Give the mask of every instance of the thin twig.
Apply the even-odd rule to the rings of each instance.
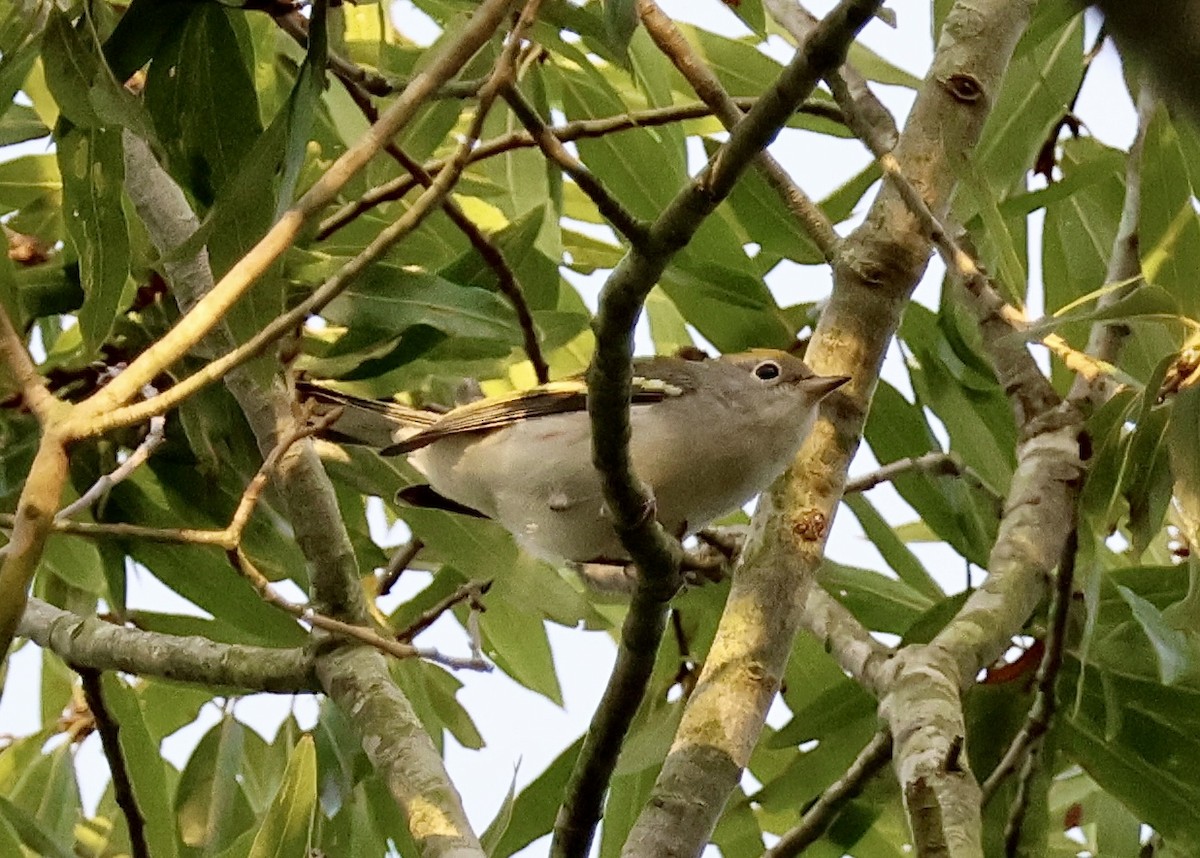
[[[825,76],[832,95],[841,110],[847,124],[856,135],[863,139],[863,132],[867,131],[878,140],[885,151],[895,146],[899,136],[894,118],[870,89],[866,78],[848,62]],[[795,0],[765,0],[764,5],[771,16],[790,34],[797,45],[802,44],[820,20]]]
[[[902,475],[916,471],[932,476],[950,476],[960,478],[969,485],[987,495],[998,508],[1002,509],[1003,497],[988,485],[978,473],[964,462],[957,452],[931,452],[920,456],[901,459],[882,466],[876,470],[848,481],[843,494],[865,492],[885,482],[891,482]]]
[[[691,103],[631,112],[597,119],[575,120],[549,127],[549,132],[562,143],[595,138],[634,129],[649,128],[712,116],[711,108],[702,103]],[[358,199],[346,204],[322,221],[317,232],[317,240],[323,240],[364,213],[384,203],[400,199],[418,184],[412,175],[398,177],[369,190]],[[469,164],[522,148],[532,148],[538,145],[529,131],[515,131],[482,142],[471,154]],[[827,104],[816,102],[801,105],[797,111],[841,123],[843,119],[841,112]],[[433,159],[422,166],[428,173],[435,175],[446,166],[446,159]],[[742,110],[750,110],[758,100],[752,97],[738,97],[733,102]]]
[[[763,858],[792,858],[800,854],[826,831],[845,804],[859,794],[868,780],[884,767],[891,758],[892,740],[890,733],[882,729],[874,735],[843,774],[821,794],[805,812],[797,826],[784,833],[778,842],[763,853]]]
[[[17,384],[26,405],[38,419],[41,425],[45,425],[70,407],[56,399],[46,386],[45,382],[35,366],[22,338],[18,333],[4,306],[0,303],[0,364],[7,366]]]
[[[83,508],[78,501],[58,514],[52,526],[53,531],[93,538],[105,537],[138,539],[161,543],[211,545],[232,549],[239,545],[242,533],[250,518],[269,477],[284,454],[298,441],[321,432],[339,418],[341,409],[335,409],[296,427],[276,445],[245,488],[228,526],[220,529],[154,528],[124,523],[100,523],[72,521],[64,515],[75,507]],[[119,470],[97,482],[93,489],[109,480],[101,490],[120,482],[127,474],[118,475]],[[16,522],[16,516],[0,513],[0,527],[13,527]],[[311,415],[305,414],[301,419],[306,420]]]
[[[406,569],[412,564],[416,557],[424,547],[424,542],[414,535],[410,540],[395,551],[379,577],[375,596],[380,597],[388,595]]]
[[[87,508],[97,501],[115,486],[131,475],[134,471],[148,460],[150,456],[165,440],[166,418],[160,414],[150,418],[148,433],[131,454],[115,469],[110,473],[101,475],[87,491],[74,501],[58,511],[55,517],[56,524],[69,519],[78,512]]]
[[[647,225],[632,214],[583,163],[573,156],[538,113],[536,109],[524,96],[514,82],[504,90],[503,96],[516,117],[525,127],[535,143],[549,160],[558,165],[595,204],[598,210],[620,234],[632,243],[636,244],[646,240]]]
[[[344,622],[319,613],[308,606],[291,602],[277,593],[269,581],[254,565],[240,548],[226,552],[231,564],[254,588],[265,602],[287,613],[311,626],[341,637],[351,639],[375,648],[384,653],[400,659],[420,658],[455,669],[467,669],[487,672],[493,668],[485,661],[474,657],[466,659],[441,654],[437,649],[412,646],[387,638],[369,628]]]
[[[482,581],[468,581],[416,617],[409,626],[396,634],[396,639],[409,644],[415,637],[434,623],[447,611],[462,602],[467,602],[472,611],[483,611],[482,596],[490,590],[492,583],[491,579]]]
[[[317,312],[342,292],[365,269],[396,243],[413,231],[450,191],[461,174],[484,118],[482,108],[473,119],[472,127],[446,168],[439,172],[435,181],[399,218],[379,233],[361,252],[349,261],[308,297],[287,312],[276,318],[243,344],[149,400],[127,406],[97,417],[84,428],[92,433],[138,422],[153,414],[168,411],[205,386],[221,378],[233,369],[264,352],[275,340],[291,331],[312,313]]]
[[[542,353],[537,328],[523,291],[515,273],[497,246],[466,214],[452,197],[446,196],[441,201],[442,209],[496,276],[498,289],[512,305],[523,333],[524,349],[540,384],[549,381],[549,367]],[[335,63],[331,54],[330,66],[348,94],[368,121],[373,124],[379,120],[379,112],[372,100],[370,89],[353,74],[353,70],[363,71],[339,57]],[[433,184],[433,177],[392,140],[385,145],[385,151],[413,178],[421,185],[429,189]],[[302,45],[307,44],[307,22],[298,12],[276,18],[277,22]]]
[[[643,24],[652,39],[726,128],[731,130],[745,115],[729,95],[716,75],[692,48],[676,25],[653,0],[638,0],[638,10]],[[800,224],[827,261],[833,262],[840,239],[826,215],[793,180],[784,168],[764,149],[755,156],[755,166],[764,179],[775,191],[796,221]]]
[[[1036,753],[1036,747],[1049,729],[1054,716],[1057,702],[1055,687],[1062,664],[1071,602],[1078,542],[1078,531],[1073,530],[1067,542],[1051,596],[1044,652],[1037,671],[1035,698],[1025,722],[1010,744],[1003,757],[981,786],[982,802],[985,806],[995,794],[1003,780],[1013,774],[1022,760]],[[1016,820],[1016,830],[1020,829],[1020,816],[1014,803],[1014,813],[1009,822]],[[1017,791],[1024,793],[1023,787]]]
[[[166,409],[153,406],[146,412],[133,407],[121,408],[146,384],[201,341],[262,274],[296,241],[306,224],[330,203],[343,186],[412,118],[438,87],[456,73],[492,35],[512,4],[512,0],[483,0],[454,40],[448,40],[363,138],[345,151],[255,245],[173,327],[130,364],[122,374],[74,409],[72,418],[59,428],[64,437],[77,439],[140,420]],[[291,330],[292,319],[272,336]],[[273,339],[259,344],[260,350]]]
[[[327,50],[327,66],[337,76],[354,83],[372,95],[380,97],[390,96],[402,91],[411,85],[413,78],[386,75],[376,70],[368,69],[331,50]],[[432,99],[449,99],[470,98],[476,95],[486,78],[447,81],[433,92]],[[298,11],[290,10],[282,14],[274,14],[273,17],[280,28],[292,36],[301,47],[308,48],[308,20]]]
[[[81,679],[83,693],[101,740],[102,748],[110,769],[115,800],[126,820],[129,837],[131,853],[135,858],[150,858],[151,854],[145,835],[145,819],[138,805],[119,738],[120,726],[106,706],[103,696],[100,671],[88,668],[74,667]]]
[[[1159,104],[1147,76],[1143,74],[1137,101],[1137,130],[1127,155],[1125,175],[1125,194],[1121,216],[1105,274],[1106,284],[1123,283],[1127,285],[1106,291],[1097,302],[1096,310],[1104,310],[1114,305],[1140,287],[1142,270],[1139,249],[1139,231],[1142,194],[1142,156],[1147,130]],[[1087,354],[1114,365],[1133,329],[1127,324],[1116,319],[1093,323],[1086,348]],[[1110,398],[1117,388],[1112,379],[1104,376],[1089,379],[1081,375],[1075,379],[1068,397],[1072,401],[1093,408]]]

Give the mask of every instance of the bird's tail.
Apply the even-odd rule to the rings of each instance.
[[[337,390],[320,383],[298,378],[295,385],[300,401],[315,401],[319,412],[334,407],[343,407],[344,411],[324,434],[328,439],[345,443],[362,444],[378,448],[390,447],[436,422],[441,415],[435,412],[404,405],[393,401],[369,399]]]

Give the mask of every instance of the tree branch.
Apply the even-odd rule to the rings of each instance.
[[[130,401],[145,384],[196,346],[258,278],[295,241],[303,227],[334,199],[337,192],[410,120],[441,84],[454,75],[495,32],[514,0],[483,0],[465,27],[425,67],[361,140],[349,148],[238,262],[170,330],[129,365],[123,373],[79,406],[62,428],[65,437],[78,438],[97,433],[96,424],[108,426],[99,418]]]
[[[380,654],[370,648],[341,646],[316,658],[316,670],[321,684],[357,729],[372,760],[380,745],[371,738],[381,732],[403,746],[401,753],[413,761],[421,779],[398,785],[395,771],[380,769],[393,792],[417,790],[426,796],[419,813],[412,813],[412,801],[403,804],[407,822],[419,844],[428,839],[432,823],[442,835],[452,827],[457,858],[479,858],[483,856],[436,748],[425,731],[404,730],[402,726],[417,721],[411,705],[396,687]],[[365,623],[368,616],[356,558],[332,485],[309,441],[303,441],[280,460],[277,477],[298,544],[313,570],[313,600],[336,618],[353,623]],[[172,253],[199,225],[181,192],[144,146],[130,146],[126,135],[126,157],[135,159],[125,173],[140,180],[127,188],[154,244],[164,259],[172,259]],[[224,379],[246,415],[265,457],[276,444],[278,437],[294,426],[290,397],[281,379],[264,385],[248,373],[237,370]],[[189,301],[203,296],[212,285],[212,276],[202,251],[166,271],[178,300]],[[353,697],[330,687],[345,668],[359,673],[344,682],[375,689],[368,719],[366,708],[349,705]],[[227,334],[220,346],[231,347]],[[186,272],[188,276],[175,279],[172,274]],[[426,854],[444,854],[433,847]],[[444,842],[435,838],[434,847]]]
[[[819,838],[828,828],[842,808],[861,791],[866,782],[886,765],[891,756],[892,742],[890,734],[884,731],[876,733],[847,769],[845,773],[829,786],[805,812],[799,824],[785,833],[776,844],[763,853],[763,858],[792,858],[799,855]]]
[[[586,854],[616,759],[615,753],[644,694],[667,619],[666,604],[679,585],[680,546],[663,532],[654,515],[653,496],[633,471],[629,452],[632,332],[646,296],[670,261],[733,188],[733,184],[813,88],[822,72],[841,63],[849,44],[878,8],[879,0],[845,0],[832,11],[764,95],[730,133],[729,138],[692,182],[679,192],[651,227],[648,243],[633,246],[610,275],[601,292],[599,311],[595,321],[596,348],[588,375],[588,408],[592,430],[593,460],[601,476],[605,500],[615,528],[638,571],[636,589],[623,627],[616,665],[573,770],[555,828],[552,855]],[[690,838],[677,840],[679,832],[663,833],[671,826],[654,826],[653,838],[639,844],[639,829],[648,817],[644,814],[630,841],[635,853],[644,846],[650,854],[692,854],[702,845]]]
[[[1147,129],[1159,103],[1144,74],[1137,98],[1137,130],[1127,156],[1125,178],[1125,194],[1122,212],[1105,276],[1106,284],[1125,283],[1126,285],[1105,292],[1097,302],[1097,311],[1114,305],[1141,285],[1141,267],[1138,238],[1141,204],[1142,154]],[[1100,321],[1092,325],[1085,353],[1098,360],[1115,364],[1132,330],[1128,324],[1114,321]],[[1116,388],[1111,378],[1105,375],[1090,379],[1080,374],[1073,383],[1068,399],[1090,411],[1112,396]]]
[[[466,214],[452,197],[444,196],[440,202],[442,210],[468,241],[496,276],[498,289],[512,305],[523,334],[524,348],[539,384],[549,381],[549,368],[542,353],[537,328],[517,277],[498,247]],[[364,70],[331,53],[328,65],[369,123],[375,124],[380,114],[371,99],[371,93],[363,79],[366,74]],[[421,165],[405,153],[393,139],[384,146],[385,150],[413,179],[426,188],[432,187],[434,179]],[[297,12],[275,18],[277,23],[301,45],[307,45],[307,20]]]
[[[94,617],[83,617],[55,607],[37,598],[31,598],[18,629],[18,634],[53,652],[67,664],[99,671],[116,671],[191,683],[257,692],[293,693],[318,690],[312,654],[303,650],[217,643],[205,637],[169,635],[116,625]]]
[[[1035,699],[1025,722],[1000,761],[981,787],[982,803],[987,805],[1004,779],[1015,772],[1023,759],[1033,753],[1037,744],[1048,731],[1054,717],[1057,700],[1055,689],[1058,675],[1062,665],[1078,549],[1078,530],[1074,529],[1067,542],[1051,594],[1044,651],[1038,668]]]
[[[701,102],[631,112],[601,119],[576,120],[547,128],[560,143],[599,137],[627,130],[653,127],[712,116],[711,110]],[[323,240],[365,212],[385,202],[400,199],[417,184],[416,178],[410,175],[397,177],[366,192],[362,197],[341,207],[321,223],[317,233],[317,240]],[[469,164],[521,148],[537,147],[537,142],[529,131],[516,131],[483,142],[471,153]],[[837,122],[843,122],[841,113],[822,103],[801,104],[797,112],[819,116]],[[423,168],[432,175],[445,167],[445,159],[435,159],[424,163]],[[741,110],[748,110],[757,102],[757,98],[735,98],[734,102]]]
[[[802,620],[813,576],[821,561],[826,533],[840,497],[848,464],[855,451],[883,357],[902,310],[926,265],[931,246],[902,198],[886,183],[862,226],[843,242],[835,272],[834,290],[806,352],[806,361],[820,374],[852,376],[850,384],[824,402],[820,418],[791,471],[760,498],[747,545],[709,655],[659,778],[626,846],[625,856],[692,855],[703,845],[753,749]],[[950,156],[970,149],[978,139],[1009,58],[1032,9],[1032,2],[983,1],[956,5],[947,18],[935,58],[894,153],[935,213],[945,212],[957,184],[956,171],[948,164]],[[969,81],[973,99],[944,81]],[[978,842],[968,838],[963,855],[978,855]],[[969,809],[964,809],[961,820],[970,828]],[[948,822],[961,827],[959,818],[950,815]]]
[[[71,407],[57,400],[49,390],[33,362],[20,335],[17,331],[4,306],[0,303],[0,363],[7,367],[17,384],[25,404],[36,417],[41,425],[46,426],[50,421],[60,419]]]
[[[594,203],[601,215],[607,219],[614,229],[632,243],[637,244],[647,239],[647,225],[636,218],[604,185],[586,166],[572,155],[514,84],[504,90],[504,97],[517,118],[526,128],[533,141],[548,159],[559,166]]]
[[[112,716],[104,702],[100,673],[92,668],[75,667],[81,679],[83,693],[101,741],[104,754],[110,769],[115,800],[126,820],[132,858],[150,858],[150,852],[145,834],[145,819],[138,806],[119,739],[119,724]]]
[[[865,129],[887,151],[895,146],[899,136],[895,121],[890,112],[871,91],[867,80],[849,62],[825,76],[832,94],[855,134],[862,138]],[[802,44],[819,21],[797,0],[765,0],[764,5],[772,18],[791,35],[796,45]]]

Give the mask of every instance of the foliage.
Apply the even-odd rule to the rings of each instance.
[[[1079,501],[1078,597],[1032,813],[1029,854],[1133,855],[1148,824],[1179,855],[1200,853],[1198,565],[1188,557],[1197,535],[1198,394],[1190,387],[1200,298],[1193,281],[1200,264],[1200,135],[1162,105],[1150,115],[1140,156],[1139,260],[1145,283],[1114,301],[1109,271],[1127,188],[1126,153],[1066,127],[1063,110],[1087,72],[1084,14],[1057,0],[1042,3],[1016,51],[978,147],[963,162],[952,214],[1012,305],[1046,306],[1028,341],[1055,333],[1082,350],[1095,323],[1127,324],[1132,335],[1109,370],[1125,387],[1089,415],[1090,469]],[[161,276],[165,265],[129,200],[125,153],[129,133],[147,142],[203,222],[177,259],[203,246],[219,279],[367,128],[368,119],[326,67],[319,24],[304,49],[258,4],[140,0],[75,4],[0,2],[0,133],[0,205],[11,252],[0,264],[0,302],[37,354],[38,370],[58,397],[79,402],[172,328],[182,311]],[[415,848],[383,776],[371,766],[354,725],[326,698],[311,729],[289,718],[271,741],[239,722],[230,688],[183,686],[163,677],[107,674],[104,687],[154,856],[410,855]],[[909,518],[899,521],[870,495],[848,496],[845,504],[884,563],[824,564],[819,582],[867,628],[890,641],[929,641],[964,603],[946,568],[983,575],[998,532],[1022,439],[974,318],[949,280],[936,308],[911,303],[896,336],[904,359],[876,389],[863,439],[880,464],[952,451],[957,475],[909,469],[892,480]],[[447,211],[435,211],[302,328],[254,366],[334,380],[352,394],[447,403],[467,377],[494,394],[532,383],[523,322],[488,257]],[[596,600],[573,573],[527,557],[493,524],[395,502],[413,474],[405,463],[351,448],[326,461],[366,590],[372,593],[388,555],[371,540],[367,512],[377,505],[425,544],[417,565],[438,571],[420,592],[376,610],[383,629],[400,632],[469,582],[494,579],[480,615],[462,603],[444,615],[465,628],[478,621],[485,657],[519,685],[561,704],[561,673],[586,667],[555,663],[546,624],[618,631],[626,606]],[[615,267],[629,245],[587,196],[534,146],[488,147],[522,125],[502,104],[483,123],[483,144],[454,189],[453,201],[512,268],[553,376],[582,372],[591,353],[590,275]],[[660,353],[703,342],[721,351],[793,346],[811,335],[819,308],[773,274],[795,264],[822,277],[823,253],[760,175],[751,171],[670,265],[646,305],[649,337]],[[50,604],[164,633],[276,648],[304,646],[308,630],[261,598],[220,546],[59,534],[49,540],[32,593]],[[845,769],[879,726],[875,700],[810,636],[800,636],[789,659],[781,697],[787,721],[764,732],[712,838],[728,858],[762,854]],[[638,24],[636,2],[545,3],[519,64],[521,92],[559,126],[694,103],[693,90]],[[230,392],[212,384],[167,415],[165,442],[79,520],[196,530],[225,528],[263,459],[258,440]],[[130,830],[110,783],[96,808],[83,807],[72,755],[91,723],[58,716],[72,704],[73,674],[46,652],[40,690],[41,728],[0,751],[0,854],[126,855]],[[661,648],[645,702],[626,741],[608,799],[599,854],[617,855],[649,794],[729,591],[721,584],[688,590],[674,601],[681,635]],[[345,265],[412,205],[415,193],[342,216],[345,207],[411,171],[381,153],[341,189],[338,199],[224,317],[230,336],[242,344]],[[635,218],[657,217],[726,132],[708,115],[579,137],[577,158]],[[327,21],[328,52],[379,75],[385,109],[429,54],[379,4],[335,5]],[[1026,658],[966,691],[969,761],[981,780],[999,760],[1029,709],[1035,670]],[[898,857],[910,836],[896,782],[885,773],[851,801],[809,854]],[[759,47],[775,29],[758,0],[742,0],[743,38],[687,27],[684,33],[733,97],[759,96],[781,70]],[[480,747],[479,711],[466,711],[455,695],[473,676],[410,659],[389,667],[435,744]],[[511,855],[551,831],[578,742],[507,800],[482,839],[493,856]],[[309,591],[313,579],[279,491],[268,490],[257,504],[239,545],[264,577]],[[8,376],[0,374],[0,512],[14,512],[40,433]],[[474,111],[449,88],[422,106],[394,143],[417,162],[450,158]],[[65,503],[79,496],[141,444],[145,429],[123,429],[73,446]],[[847,170],[820,208],[845,233],[878,187],[876,166]],[[215,704],[222,714],[179,769],[161,755],[161,742]],[[127,609],[135,577],[148,574],[203,614]],[[851,57],[869,81],[915,90],[921,81],[859,45]],[[795,113],[789,124],[832,145],[857,148],[846,127],[819,111]],[[450,43],[476,4],[458,0],[416,0]],[[982,818],[988,854],[998,854],[1014,787],[1004,783]],[[160,391],[199,370],[217,354],[205,341],[153,383]],[[465,81],[488,73],[502,47],[498,33],[458,76]],[[1030,173],[1048,138],[1055,163],[1049,184]],[[1064,395],[1076,376],[1055,357],[1047,373]],[[1025,625],[1025,645],[1047,632],[1040,609]]]

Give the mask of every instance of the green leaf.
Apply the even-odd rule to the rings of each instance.
[[[266,815],[253,842],[248,858],[285,858],[306,854],[310,843],[316,802],[316,756],[312,736],[304,735],[294,748],[277,795]]]
[[[6,213],[29,206],[39,199],[48,199],[57,207],[61,199],[63,185],[56,156],[51,154],[41,155],[25,155],[0,164],[0,213]]]
[[[871,570],[848,566],[826,559],[822,564],[818,576],[821,586],[853,612],[869,629],[903,635],[913,621],[934,603],[931,598],[905,583]]]
[[[620,50],[625,51],[637,27],[639,20],[636,0],[603,0],[603,16],[604,24],[613,45]]]
[[[108,336],[119,312],[127,301],[126,287],[129,271],[129,236],[121,202],[124,177],[123,148],[120,129],[113,127],[71,130],[57,140],[58,158],[64,189],[64,212],[69,237],[78,258],[85,299],[78,316],[86,348],[94,353]]]
[[[1158,658],[1160,678],[1164,684],[1171,685],[1183,675],[1194,669],[1192,651],[1183,632],[1171,627],[1164,618],[1162,613],[1151,603],[1123,585],[1116,588],[1129,605],[1135,618],[1152,644]]]
[[[1200,300],[1196,296],[1194,273],[1200,265],[1200,217],[1192,206],[1193,192],[1179,138],[1165,106],[1160,106],[1147,129],[1142,156],[1142,188],[1138,243],[1143,273],[1148,281],[1162,286],[1181,303],[1185,313],[1194,318],[1200,315]]]
[[[559,705],[563,705],[562,692],[554,665],[553,657],[543,621],[538,610],[519,610],[504,600],[491,600],[480,618],[480,628],[483,635],[485,652],[502,669],[515,680]]]
[[[141,703],[132,688],[114,674],[105,673],[102,678],[104,699],[112,715],[120,726],[119,739],[136,801],[144,819],[147,844],[155,858],[172,858],[177,855],[177,834],[166,768],[169,764],[161,757],[158,745],[151,737],[146,726]]]
[[[181,774],[175,795],[175,810],[178,820],[180,838],[184,846],[211,854],[227,848],[243,833],[255,825],[257,819],[238,780],[245,728],[228,713],[207,732],[193,752]]]
[[[345,292],[327,306],[323,315],[334,323],[354,327],[364,327],[393,335],[409,327],[422,324],[452,336],[497,341],[515,346],[521,342],[520,329],[512,309],[501,297],[487,290],[459,286],[435,275],[377,264],[367,271]]]
[[[495,849],[500,843],[512,820],[516,789],[516,772],[504,799],[494,818],[480,836],[480,842],[486,855],[496,855]]]
[[[0,796],[0,817],[6,824],[10,838],[14,835],[19,838],[21,843],[36,854],[45,858],[74,858],[74,852],[63,845],[59,839],[53,836],[42,827],[35,818],[27,813],[4,796]],[[21,854],[19,850],[11,854]]]
[[[1200,769],[1193,762],[1200,757],[1200,726],[1195,717],[1200,708],[1200,694],[1098,671],[1089,666],[1078,709],[1064,713],[1058,728],[1061,748],[1104,789],[1116,797],[1186,855],[1200,853],[1200,822],[1192,810],[1200,800]],[[1081,682],[1077,664],[1072,660],[1064,668],[1063,683]]]
[[[583,741],[582,737],[562,752],[540,775],[518,793],[513,803],[510,822],[489,854],[493,858],[507,858],[552,829],[556,812],[564,794],[568,780]]]
[[[1196,443],[1200,435],[1200,387],[1193,386],[1181,392],[1175,399],[1172,409],[1167,438],[1175,494],[1180,505],[1182,522],[1187,530],[1185,534],[1189,544],[1195,544],[1200,535],[1200,446]]]
[[[928,597],[940,600],[945,594],[943,590],[869,500],[863,494],[853,494],[843,497],[844,501],[858,520],[866,535],[880,552],[884,559],[901,580],[917,591]]]

